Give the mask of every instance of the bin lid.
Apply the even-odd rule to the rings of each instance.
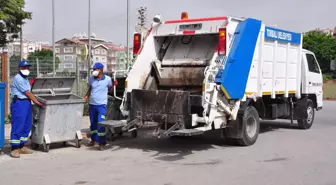
[[[66,94],[71,93],[74,84],[75,78],[76,77],[39,77],[37,78],[36,78],[31,90],[33,94]]]

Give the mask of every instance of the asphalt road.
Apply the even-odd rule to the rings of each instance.
[[[84,147],[78,149],[71,147],[62,148],[58,145],[54,145],[49,153],[37,152],[30,156],[24,156],[19,159],[12,159],[6,155],[0,156],[0,185],[32,185],[43,184],[47,185],[104,184],[133,185],[137,184],[152,185],[185,185],[189,184],[198,185],[214,184],[239,185],[336,185],[336,102],[325,102],[323,111],[317,112],[314,126],[308,131],[299,130],[294,126],[277,122],[269,122],[263,123],[262,129],[256,144],[250,147],[233,147],[223,144],[215,131],[203,136],[192,138],[159,140],[155,138],[140,136],[136,139],[132,139],[126,136],[114,142],[108,150],[104,151],[91,150]]]

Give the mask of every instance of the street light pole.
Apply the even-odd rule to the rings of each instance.
[[[24,50],[23,41],[23,33],[22,28],[23,30],[22,26],[24,25],[21,25],[20,28],[20,59],[23,60],[24,56],[23,57],[24,53],[23,48]]]
[[[55,2],[56,1],[52,0],[52,34],[53,50],[53,77],[55,77],[56,73],[55,61],[56,57],[55,50],[55,6],[54,8],[55,4]]]
[[[88,7],[88,36],[89,40],[88,47],[88,68],[87,79],[89,79],[90,70],[92,53],[91,48],[92,48],[91,45],[92,45],[91,40],[91,0],[88,0],[88,4],[89,2]]]
[[[129,61],[130,63],[129,59],[130,61],[129,51],[129,47],[130,49],[129,44],[129,0],[127,0],[127,24],[126,28],[127,26],[127,30],[126,34],[127,32],[127,37],[126,37],[127,39],[127,43],[126,41],[127,45],[127,66],[126,71],[129,67]]]
[[[24,56],[23,57],[24,53],[23,48],[24,50],[23,41],[23,24],[21,24],[20,27],[20,60],[23,60]]]

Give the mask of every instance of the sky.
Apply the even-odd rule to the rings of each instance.
[[[188,12],[190,18],[221,16],[249,17],[259,19],[265,23],[271,25],[276,25],[280,28],[291,31],[299,32],[303,32],[318,28],[333,28],[336,24],[336,16],[335,12],[336,0],[321,0],[317,1],[309,0],[167,0],[130,0],[130,33],[133,34],[137,20],[137,9],[142,6],[147,6],[148,26],[156,14],[161,14],[163,20],[180,19],[180,14],[184,11]],[[91,30],[98,37],[119,44],[126,44],[126,23],[127,13],[126,0],[91,0]],[[65,38],[71,38],[75,33],[88,33],[88,0],[55,0],[55,35],[56,41]],[[52,0],[26,0],[26,11],[33,12],[32,20],[28,20],[23,30],[24,39],[35,41],[43,41],[52,42]]]

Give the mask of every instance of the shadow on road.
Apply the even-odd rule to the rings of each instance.
[[[112,143],[113,148],[117,146],[117,149],[112,150],[117,150],[125,148],[138,149],[142,150],[144,152],[156,152],[151,156],[156,159],[166,161],[177,161],[182,159],[186,156],[191,154],[196,151],[203,151],[211,149],[215,149],[217,145],[217,147],[231,147],[221,140],[219,132],[209,132],[204,135],[191,137],[178,137],[164,138],[160,139],[146,135],[142,135],[137,138],[124,137],[123,139],[119,139]]]
[[[143,152],[156,153],[151,156],[156,159],[166,161],[176,161],[180,160],[196,151],[202,151],[219,148],[224,149],[230,147],[238,147],[233,145],[232,143],[221,138],[221,133],[219,130],[206,132],[205,134],[199,136],[187,137],[179,137],[165,138],[159,139],[155,137],[150,134],[149,130],[140,130],[137,138],[133,138],[126,132],[123,137],[118,137],[107,146],[105,150],[111,151],[115,151],[125,149],[125,148],[142,150]],[[268,132],[276,131],[282,129],[297,129],[296,125],[291,125],[280,121],[278,122],[267,122],[263,121],[260,130],[260,134]],[[96,148],[87,148],[90,150],[96,150]]]
[[[159,138],[150,135],[150,130],[140,130],[137,138],[132,138],[129,133],[124,133],[124,136],[118,137],[113,141],[108,141],[109,144],[106,148],[107,151],[115,151],[125,149],[135,149],[140,150],[144,152],[151,153],[155,153],[151,156],[156,159],[166,161],[176,161],[180,160],[196,151],[204,151],[212,149],[216,149],[220,148],[223,149],[231,147],[238,147],[233,145],[230,141],[226,141],[221,137],[221,133],[219,130],[206,132],[205,134],[199,136],[189,137],[177,137],[157,139]],[[285,129],[297,129],[297,126],[281,121],[264,121],[261,123],[260,134]],[[67,142],[66,146],[63,145],[63,143],[54,143],[50,145],[50,150],[58,149],[66,147],[75,147],[75,144],[72,142]],[[82,129],[83,134],[82,147],[87,147],[85,146],[89,141],[90,133],[90,129]],[[6,140],[6,145],[4,149],[4,153],[8,155],[10,152],[9,140]],[[99,148],[95,147],[93,148],[86,148],[89,150],[96,150]],[[41,145],[38,150],[39,152],[43,151],[43,147]],[[30,147],[30,141],[26,144]]]
[[[286,121],[261,121],[260,128],[260,134],[268,132],[273,131],[284,129],[287,129],[300,130],[295,122],[292,124]]]

